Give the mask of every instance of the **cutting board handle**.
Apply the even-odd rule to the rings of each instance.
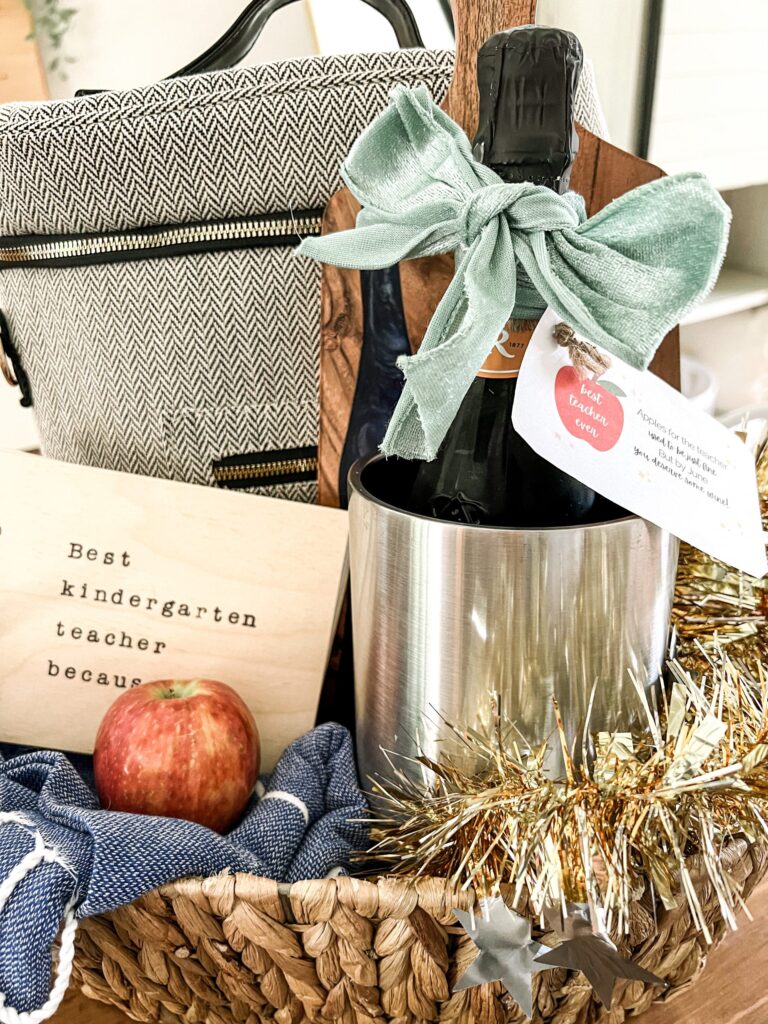
[[[463,127],[470,140],[476,134],[478,115],[478,100],[476,76],[476,62],[479,49],[492,34],[512,27],[535,23],[536,0],[451,0],[456,34],[456,60],[453,78],[443,105],[447,113]]]

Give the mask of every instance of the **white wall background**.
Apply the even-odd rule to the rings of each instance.
[[[315,27],[320,53],[339,53],[359,51],[376,51],[392,49],[396,44],[394,34],[379,14],[359,0],[308,0]],[[453,36],[437,0],[409,0],[411,8],[418,22],[426,46],[433,48],[453,48]]]
[[[711,0],[669,0],[664,4],[650,150],[650,159],[671,173],[693,169],[704,171],[719,189],[731,189],[768,182],[768,62],[765,57],[768,34],[768,2],[764,0],[732,0],[727,4]]]

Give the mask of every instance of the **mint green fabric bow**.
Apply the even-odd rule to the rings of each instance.
[[[475,160],[464,132],[433,103],[425,87],[394,90],[388,107],[356,141],[342,171],[345,182],[363,207],[354,230],[304,240],[298,252],[338,266],[363,269],[385,268],[407,258],[456,251],[456,273],[430,323],[418,354],[397,361],[407,381],[382,445],[383,453],[408,458],[433,459],[472,381],[509,317],[538,318],[547,304],[579,332],[636,368],[645,369],[665,334],[712,288],[726,249],[730,210],[704,176],[692,173],[663,178],[630,191],[586,221],[582,198],[574,193],[559,195],[542,186],[504,183],[495,172]]]

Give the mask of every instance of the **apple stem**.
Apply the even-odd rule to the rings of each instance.
[[[193,681],[177,680],[179,681],[166,681],[164,685],[156,687],[156,698],[163,700],[180,700],[195,695],[195,687],[189,684]]]

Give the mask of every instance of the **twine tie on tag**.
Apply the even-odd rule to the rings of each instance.
[[[597,379],[610,368],[612,364],[610,358],[601,352],[594,346],[578,338],[572,328],[563,322],[559,322],[553,329],[553,334],[558,345],[567,348],[571,362],[581,378]]]
[[[47,1000],[43,1006],[33,1012],[22,1012],[6,1005],[6,995],[0,991],[0,1024],[41,1024],[56,1013],[69,986],[75,954],[75,936],[77,929],[77,921],[75,917],[75,899],[66,906],[60,940],[60,948],[54,984]],[[34,846],[0,884],[0,916],[12,895],[27,876],[44,864],[58,864],[72,874],[72,869],[55,848],[47,846],[41,833],[36,829],[32,834]],[[0,816],[0,825],[15,825],[25,828],[34,828],[34,824],[22,815],[4,811]]]
[[[357,140],[342,170],[343,179],[363,207],[355,229],[304,240],[298,252],[338,266],[370,270],[390,267],[401,260],[447,252],[456,253],[456,272],[430,323],[418,354],[397,360],[407,380],[381,448],[386,455],[432,460],[493,342],[509,319],[538,319],[548,305],[581,334],[636,368],[645,369],[665,334],[712,288],[725,251],[730,213],[723,200],[702,174],[683,174],[660,179],[629,192],[587,220],[582,198],[573,192],[560,195],[541,185],[505,183],[492,169],[476,161],[463,130],[433,103],[425,87],[393,90],[390,105]]]

